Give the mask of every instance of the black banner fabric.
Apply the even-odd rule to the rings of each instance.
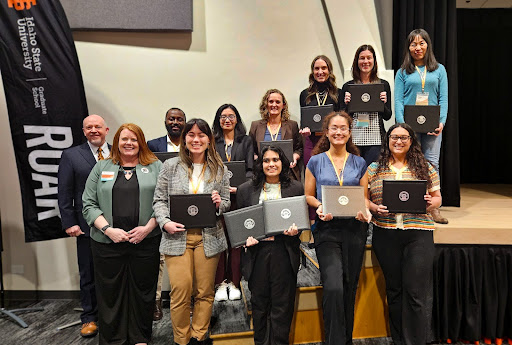
[[[63,8],[58,0],[0,0],[0,64],[21,189],[26,242],[46,240],[65,237],[65,233],[62,229],[57,201],[57,175],[59,160],[64,149],[82,143],[85,139],[81,130],[83,118],[88,114],[80,69],[73,39]]]

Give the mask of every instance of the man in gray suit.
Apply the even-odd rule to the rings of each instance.
[[[58,202],[63,228],[68,235],[77,239],[77,254],[80,277],[81,305],[83,309],[81,316],[82,327],[80,333],[84,337],[93,337],[98,333],[97,320],[97,306],[94,279],[94,270],[90,244],[90,229],[82,215],[82,196],[87,178],[90,172],[97,161],[109,157],[110,148],[105,139],[109,129],[100,115],[90,115],[83,120],[83,132],[88,141],[77,146],[64,150],[61,157],[58,173]]]
[[[169,109],[166,113],[164,121],[167,132],[167,135],[148,141],[148,147],[153,152],[179,152],[180,139],[186,120],[186,114],[179,108],[174,107]],[[163,317],[161,297],[162,283],[163,271],[165,263],[165,257],[161,253],[160,260],[160,267],[156,293],[155,308],[153,318],[154,321],[158,321]]]

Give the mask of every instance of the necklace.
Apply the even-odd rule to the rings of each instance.
[[[122,167],[124,175],[132,175],[136,167]]]

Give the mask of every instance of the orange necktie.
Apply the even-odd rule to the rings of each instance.
[[[100,147],[97,152],[98,152],[98,161],[103,160],[104,160],[104,157],[102,153],[102,148]]]

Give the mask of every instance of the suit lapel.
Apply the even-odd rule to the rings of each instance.
[[[221,158],[223,162],[226,162],[227,160],[227,156],[226,156],[224,147],[225,143],[223,139],[218,139],[220,140],[216,141],[216,147],[217,151]],[[232,150],[232,157],[233,155],[233,148]]]
[[[285,140],[287,137],[286,135],[289,128],[287,124],[289,123],[285,122],[282,122],[281,129],[281,140]]]
[[[256,191],[255,189],[251,195],[251,204],[253,205],[257,205],[259,202],[259,198],[261,193],[261,189],[257,189]]]
[[[237,160],[237,159],[235,158],[239,156],[236,151],[237,150],[239,145],[238,144],[237,140],[235,139],[233,142],[232,146],[231,157],[232,157],[231,160],[233,161]]]
[[[96,160],[92,152],[88,143],[87,142],[83,144],[82,143],[80,153],[88,164],[92,167],[96,164]]]

